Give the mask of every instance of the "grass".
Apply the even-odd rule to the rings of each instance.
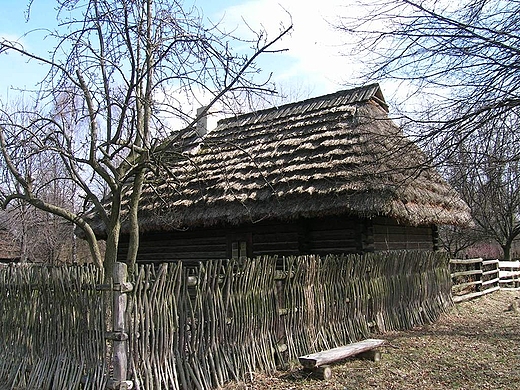
[[[251,374],[247,381],[229,383],[225,390],[274,389],[298,390],[337,389],[345,390],[358,389],[412,390],[475,389],[520,389],[520,313],[518,308],[520,301],[520,293],[500,291],[471,301],[457,304],[453,307],[434,324],[406,331],[375,335],[388,341],[387,345],[382,348],[383,358],[378,362],[355,359],[350,359],[332,366],[333,377],[327,381],[315,379],[298,368],[269,375]]]

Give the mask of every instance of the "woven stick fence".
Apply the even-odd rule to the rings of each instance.
[[[259,258],[243,263],[214,261],[201,264],[196,276],[189,276],[180,264],[163,264],[158,268],[143,266],[138,274],[130,307],[130,348],[134,384],[136,389],[208,389],[232,379],[241,378],[254,371],[273,371],[276,366],[295,359],[300,355],[344,344],[366,337],[371,333],[407,328],[434,321],[451,303],[451,282],[447,256],[437,253],[411,252],[394,252],[359,256],[330,256],[322,258],[313,256],[279,259],[272,257]]]
[[[366,337],[371,333],[406,328],[433,321],[451,302],[451,283],[447,257],[438,253],[391,252],[361,256],[295,257],[280,259],[271,256],[240,262],[219,260],[202,263],[194,274],[179,263],[139,266],[132,291],[126,286],[102,286],[102,273],[90,267],[8,267],[0,269],[0,341],[4,347],[0,352],[0,388],[16,389],[103,389],[110,385],[122,389],[127,383],[124,377],[114,381],[125,369],[116,375],[116,366],[128,361],[129,378],[136,389],[210,389],[232,379],[239,379],[254,371],[270,371],[295,359],[300,355],[348,343]],[[126,309],[126,325],[122,332],[111,332],[111,303],[118,316]],[[121,305],[123,294],[128,303]],[[120,356],[127,348],[128,357]],[[114,358],[109,354],[112,343]]]
[[[107,371],[104,333],[105,309],[103,295],[94,287],[101,283],[102,276],[98,270],[92,267],[9,266],[0,269],[0,339],[2,347],[0,351],[0,387],[11,389],[75,389],[79,388],[96,390],[104,388]]]

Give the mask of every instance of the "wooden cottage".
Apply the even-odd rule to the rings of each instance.
[[[209,259],[267,255],[280,255],[358,253],[403,249],[432,250],[437,249],[437,226],[443,224],[465,225],[471,220],[468,207],[436,171],[427,167],[424,154],[404,136],[400,129],[388,118],[388,108],[379,86],[375,84],[221,120],[215,129],[189,148],[189,158],[179,159],[178,148],[167,164],[170,177],[150,179],[144,191],[140,212],[141,244],[138,255],[139,262],[159,262],[180,260],[194,262]],[[123,236],[119,251],[123,257],[127,246]]]

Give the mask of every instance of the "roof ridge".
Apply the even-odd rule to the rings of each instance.
[[[376,97],[378,102],[386,111],[387,109],[386,103],[379,85],[378,83],[374,83],[345,90],[337,91],[329,94],[317,96],[299,101],[271,107],[266,109],[259,110],[224,118],[218,121],[217,127],[221,125],[254,116],[259,116],[268,114],[272,112],[281,112],[285,110],[299,106],[311,105],[314,103],[322,101],[332,101],[342,97],[352,96],[353,97],[359,95],[359,92],[364,91],[366,92],[359,97],[349,102],[350,104],[364,102]],[[333,104],[333,106],[343,105],[343,102],[338,102],[337,104]]]

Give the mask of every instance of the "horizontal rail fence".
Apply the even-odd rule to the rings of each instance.
[[[212,261],[201,264],[196,273],[190,273],[178,263],[140,266],[133,292],[129,294],[129,327],[130,371],[136,389],[207,389],[258,370],[271,371],[278,365],[294,360],[300,355],[366,338],[371,331],[385,331],[408,328],[435,320],[451,302],[451,283],[448,257],[439,253],[411,252],[390,252],[360,256],[311,256],[286,258],[264,257],[246,261],[242,264],[235,262]]]
[[[453,302],[459,302],[481,296],[501,289],[520,290],[520,261],[499,261],[498,259],[486,260],[479,258],[471,259],[451,259],[450,264],[452,283]]]
[[[507,290],[520,290],[520,261],[500,261],[499,266],[500,288]]]
[[[96,390],[104,388],[107,374],[106,353],[106,344],[103,330],[106,316],[105,303],[102,293],[96,287],[102,283],[101,273],[93,267],[63,267],[14,265],[0,268],[0,366],[0,388],[19,389],[89,389]]]

